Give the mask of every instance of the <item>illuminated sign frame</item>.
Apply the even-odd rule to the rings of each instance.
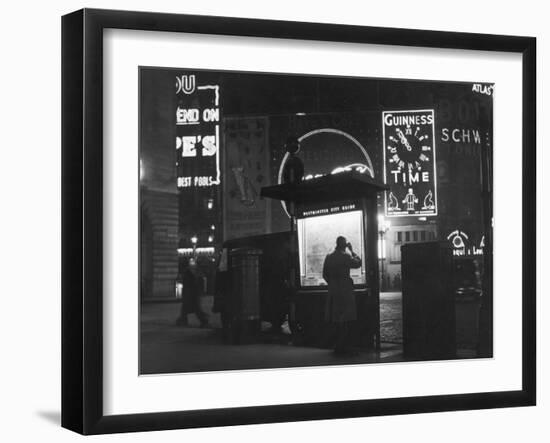
[[[459,229],[455,229],[455,230],[449,233],[446,238],[450,242],[453,249],[453,256],[463,256],[468,257],[483,256],[484,245],[484,241],[485,237],[482,236],[479,246],[476,246],[470,239],[467,233]]]
[[[202,107],[182,108],[176,106],[176,148],[178,152],[176,164],[178,168],[176,187],[180,189],[216,186],[221,184],[220,153],[221,149],[220,128],[221,117],[220,98],[220,85],[211,84],[196,86],[196,75],[177,75],[176,80],[176,95],[190,96],[197,91],[213,91],[214,95],[213,100],[214,108]],[[211,175],[200,175],[194,174],[184,176],[181,172],[185,159],[211,157],[215,157],[215,174]],[[200,130],[182,129],[196,127],[200,125],[213,126],[214,135],[203,135]],[[201,156],[197,156],[197,146],[202,144]]]
[[[382,112],[382,142],[384,177],[384,181],[391,189],[385,193],[384,206],[385,217],[438,216],[437,187],[437,168],[435,130],[435,113],[433,109],[419,109],[417,110],[398,110]],[[419,197],[415,191],[424,183],[433,184],[424,195]],[[387,124],[387,116],[402,116],[401,121],[391,125]],[[399,173],[402,178],[402,184],[392,183],[387,174],[393,173],[396,182]],[[421,126],[431,126],[429,133],[421,132]],[[395,127],[394,135],[388,135],[388,127]],[[398,146],[405,146],[405,155],[399,153]],[[429,169],[422,171],[423,163],[429,164]],[[424,181],[425,174],[431,174],[431,178]],[[414,208],[416,204],[425,205],[418,209]],[[390,163],[396,164],[397,168],[390,168]],[[400,204],[406,205],[408,209],[401,209]],[[400,127],[406,127],[406,134],[402,131]],[[411,123],[417,128],[412,132]],[[414,143],[410,143],[409,139],[414,139]],[[393,156],[388,156],[388,150]],[[396,205],[392,209],[391,205]]]
[[[344,166],[339,166],[333,169],[329,174],[335,174],[352,169],[357,170],[362,173],[368,172],[372,179],[375,177],[373,163],[364,146],[356,139],[345,131],[333,128],[320,128],[311,131],[299,137],[298,141],[300,142],[314,135],[322,133],[329,133],[341,135],[353,142],[360,150],[365,158],[367,164],[356,163]],[[282,184],[282,180],[284,168],[290,154],[286,152],[281,161],[278,174],[277,181],[278,184]],[[290,215],[287,210],[285,202],[281,201],[282,208],[289,218]],[[321,177],[328,174],[317,174],[312,177],[306,177],[306,179]]]

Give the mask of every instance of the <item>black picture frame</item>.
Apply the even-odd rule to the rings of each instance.
[[[524,406],[536,404],[536,152],[536,38],[524,37],[401,29],[204,16],[84,9],[62,17],[62,343],[62,426],[83,434],[94,434],[293,421]],[[108,28],[293,39],[434,48],[448,48],[517,53],[522,54],[522,166],[523,220],[522,319],[522,389],[515,391],[493,392],[380,399],[185,411],[106,416],[103,411],[103,349],[102,338],[103,226],[102,194],[103,134],[103,31]]]

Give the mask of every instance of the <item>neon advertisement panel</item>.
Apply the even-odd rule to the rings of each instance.
[[[197,77],[193,75],[177,75],[175,79],[175,92],[177,99],[175,114],[176,120],[176,148],[178,160],[176,164],[178,170],[177,187],[181,189],[185,188],[208,187],[220,184],[220,99],[219,85],[197,85]]]
[[[382,113],[384,172],[385,183],[391,188],[386,194],[385,205],[385,216],[437,216],[437,191],[436,158],[434,110],[407,110],[405,111],[386,111]]]

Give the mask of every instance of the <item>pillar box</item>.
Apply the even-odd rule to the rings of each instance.
[[[232,342],[239,343],[254,341],[260,331],[260,295],[259,291],[260,283],[260,279],[259,262],[262,251],[258,249],[242,247],[230,250],[232,291],[231,295],[232,327]]]

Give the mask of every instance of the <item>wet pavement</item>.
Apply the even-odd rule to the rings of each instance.
[[[184,327],[175,325],[179,314],[180,304],[172,302],[158,303],[146,303],[141,306],[140,350],[141,374],[152,374],[228,370],[280,368],[312,366],[395,362],[404,361],[402,343],[402,313],[401,292],[381,293],[380,306],[380,320],[382,348],[380,352],[369,350],[360,351],[356,356],[335,356],[331,349],[325,349],[293,345],[291,336],[287,334],[275,334],[266,332],[270,325],[265,323],[262,328],[263,332],[256,343],[235,345],[224,343],[219,314],[211,312],[213,297],[203,297],[201,303],[204,311],[209,314],[209,327],[201,328],[198,320],[194,314],[188,316],[188,326]],[[472,331],[477,330],[472,323],[472,316],[466,312],[467,306],[462,307],[457,305],[457,358],[476,358],[475,345],[472,345]]]
[[[380,294],[380,332],[382,342],[389,343],[396,343],[400,344],[403,342],[402,333],[402,303],[401,292],[388,292]]]
[[[212,297],[202,297],[202,308],[209,314],[210,328],[200,328],[198,319],[192,314],[188,316],[189,325],[185,327],[177,326],[176,321],[179,315],[179,303],[146,303],[141,306],[141,345],[140,349],[141,373],[147,374],[274,368],[301,367],[308,366],[377,363],[402,360],[401,331],[401,300],[400,293],[386,293],[381,295],[381,324],[382,348],[380,352],[370,351],[361,351],[355,356],[335,356],[332,350],[309,347],[293,346],[290,335],[262,333],[261,343],[230,345],[223,343],[219,314],[211,312]]]

